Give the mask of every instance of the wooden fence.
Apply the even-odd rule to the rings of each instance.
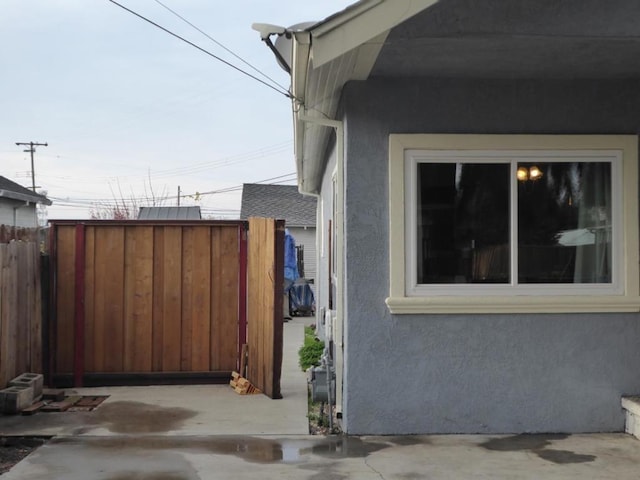
[[[108,222],[71,222],[53,221],[54,292],[55,312],[51,364],[54,381],[60,385],[67,384],[72,375],[76,385],[84,383],[104,384],[121,382],[124,377],[159,378],[172,374],[219,373],[227,376],[237,367],[239,342],[243,341],[239,327],[238,314],[241,283],[239,263],[242,222]],[[108,375],[119,380],[112,382],[105,382]]]
[[[0,388],[4,388],[11,379],[20,374],[27,372],[42,373],[42,313],[40,271],[40,255],[39,244],[34,241],[13,241],[6,243],[0,243]],[[37,238],[37,230],[20,232],[28,238]],[[2,236],[9,230],[0,226],[0,236],[4,241],[12,235]]]
[[[0,243],[8,243],[12,240],[17,240],[35,242],[39,242],[41,229],[32,228],[18,227],[6,225],[0,225]]]

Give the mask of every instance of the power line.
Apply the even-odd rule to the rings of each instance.
[[[293,97],[290,92],[286,91],[287,90],[282,91],[259,78],[251,74],[203,48],[181,36],[173,32],[153,21],[136,12],[113,0],[108,0],[108,1],[148,23],[158,28],[172,36],[182,41],[204,53],[245,75],[270,88],[280,94],[292,99]]]
[[[55,200],[57,205],[70,206],[85,206],[92,207],[98,204],[109,206],[119,205],[123,199],[126,202],[143,202],[149,199],[149,197],[133,197],[121,199],[113,198],[106,199],[96,198],[80,198],[72,199],[69,197],[58,197],[51,195],[47,195],[51,200]],[[198,198],[207,195],[212,195],[226,193],[230,193],[242,190],[244,184],[240,184],[215,190],[185,194],[181,193],[181,198]],[[253,182],[254,183],[264,183],[279,184],[295,180],[296,172],[285,174]],[[178,197],[174,195],[172,196],[163,196],[160,200],[174,200]]]
[[[166,177],[172,177],[180,175],[188,175],[211,169],[234,165],[284,152],[291,146],[292,141],[287,141],[276,144],[263,147],[253,150],[208,161],[195,163],[188,165],[166,169],[152,170],[151,174],[154,179]],[[74,158],[62,155],[54,155],[40,154],[46,157],[64,159],[87,163],[89,159],[83,158]],[[41,175],[42,177],[64,179],[71,179],[75,177],[71,175],[58,176],[54,175]],[[98,176],[90,178],[96,181],[114,179],[114,175]],[[137,173],[129,175],[121,175],[125,178],[140,177],[146,177],[146,174]],[[83,175],[81,178],[86,181],[87,177]],[[127,164],[127,169],[131,166]]]
[[[175,11],[163,3],[159,0],[153,0],[157,3],[187,24],[212,41],[217,45],[239,60],[259,74],[265,78],[269,80],[276,85],[286,91],[287,89],[280,84],[275,80],[267,75],[263,72],[248,62],[231,50],[211,36],[192,23]]]

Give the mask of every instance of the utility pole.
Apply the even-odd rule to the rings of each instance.
[[[181,206],[180,205],[181,189],[181,188],[182,187],[178,186],[177,204],[177,206]]]
[[[34,155],[36,146],[48,146],[48,143],[28,142],[16,142],[16,146],[28,146],[30,147],[23,152],[30,152],[31,158],[31,169],[32,185],[32,189],[35,194],[36,191],[35,177],[34,162]]]

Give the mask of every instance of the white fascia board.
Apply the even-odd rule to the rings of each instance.
[[[332,17],[309,30],[313,38],[313,61],[316,68],[342,55],[347,52],[364,44],[438,2],[440,0],[371,0],[346,10],[342,14]]]

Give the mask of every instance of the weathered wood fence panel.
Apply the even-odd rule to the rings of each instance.
[[[40,230],[36,228],[17,227],[8,225],[0,225],[0,243],[8,243],[12,240],[20,240],[38,243],[40,236]]]
[[[261,218],[249,218],[248,263],[248,301],[247,308],[248,330],[248,354],[247,379],[271,398],[281,398],[280,384],[283,349],[283,306],[284,258],[284,221]]]
[[[104,374],[121,375],[229,372],[237,367],[239,332],[239,239],[243,222],[168,222],[160,224],[151,222],[60,222],[53,222],[55,261],[55,346],[53,356],[53,370],[58,377],[81,373],[81,377]],[[78,254],[83,256],[82,268],[78,271]],[[76,348],[83,349],[79,359]],[[80,312],[77,305],[84,305]],[[79,291],[82,297],[78,304]]]
[[[10,241],[10,243],[0,243],[0,388],[4,388],[11,379],[24,372],[42,373],[42,315],[40,269],[40,250],[37,242]]]

